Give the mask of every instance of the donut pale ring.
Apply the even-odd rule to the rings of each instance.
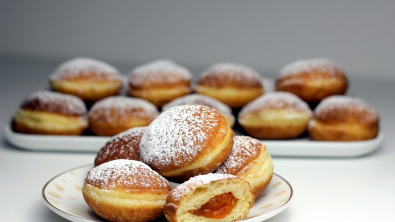
[[[276,82],[276,87],[278,91],[288,91],[298,96],[303,100],[307,102],[318,102],[329,96],[339,94],[343,94],[347,91],[348,83],[345,73],[332,61],[325,59],[310,59],[308,60],[300,60],[286,66],[281,70]]]
[[[235,136],[232,151],[227,159],[216,171],[216,173],[229,174],[234,175],[245,180],[249,183],[251,187],[251,191],[256,198],[263,192],[270,182],[273,174],[273,165],[271,157],[267,152],[266,145],[258,140],[245,136]]]
[[[30,134],[68,135],[81,135],[88,126],[88,123],[86,117],[86,107],[82,100],[74,96],[49,91],[39,90],[31,93],[25,98],[22,104],[13,118],[12,123],[13,130],[23,133]]]
[[[167,219],[171,222],[202,222],[207,221],[211,222],[218,221],[237,221],[246,219],[250,209],[253,205],[254,197],[250,190],[249,182],[228,174],[207,174],[194,177],[172,190],[167,197],[164,212]]]
[[[109,140],[100,150],[97,154],[94,165],[97,166],[104,163],[112,160],[121,159],[140,160],[139,144],[141,137],[145,131],[146,127],[135,127],[116,135]]]
[[[220,63],[212,66],[199,77],[196,82],[195,89],[197,93],[212,97],[228,105],[233,108],[241,107],[263,94],[264,91],[260,76],[256,71],[249,67],[243,65],[227,63]]]
[[[85,101],[97,101],[106,97],[118,94],[122,86],[122,80],[121,76],[116,68],[104,62],[95,59],[87,58],[75,58],[61,64],[50,77],[50,83],[53,90],[64,93],[74,95]]]
[[[174,107],[160,114],[147,128],[140,141],[140,156],[141,160],[163,176],[185,180],[197,175],[210,173],[225,161],[232,149],[234,133],[223,116],[213,108],[200,105],[186,105]]]
[[[149,125],[154,120],[158,114],[157,108],[149,102],[138,98],[133,98],[122,96],[112,96],[96,102],[92,107],[89,113],[89,118],[88,118],[91,131],[96,134],[102,136],[113,136],[134,127],[145,126]]]
[[[142,98],[149,101],[159,107],[160,107],[174,99],[190,93],[191,89],[190,84],[192,76],[190,72],[185,68],[180,66],[169,60],[159,60],[154,62],[143,65],[136,68],[129,74],[129,94],[134,97]]]
[[[187,95],[176,99],[166,104],[162,107],[162,111],[168,110],[169,108],[180,105],[202,105],[207,106],[213,108],[219,112],[225,117],[231,128],[233,127],[235,122],[235,118],[232,113],[232,109],[227,105],[211,97],[206,96],[199,94],[190,94],[192,95]]]
[[[238,118],[239,123],[248,134],[256,138],[263,139],[287,139],[294,138],[305,132],[309,121],[312,115],[312,112],[306,102],[305,102],[293,94],[286,92],[272,92],[264,95],[246,105],[240,112]]]
[[[100,165],[89,171],[85,179],[82,191],[83,197],[90,208],[101,217],[110,221],[121,221],[140,222],[151,221],[156,219],[163,215],[163,211],[166,198],[170,190],[170,186],[168,181],[151,169],[145,164],[139,161],[118,159]]]
[[[331,96],[320,102],[314,112],[314,118],[309,124],[308,130],[309,136],[313,140],[336,141],[351,141],[368,140],[376,137],[379,131],[379,116],[375,109],[362,99],[346,96]]]

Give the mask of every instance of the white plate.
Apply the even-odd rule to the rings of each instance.
[[[354,157],[364,155],[372,152],[378,148],[383,141],[384,137],[383,133],[380,132],[376,138],[367,141],[349,142],[332,142],[312,141],[306,138],[291,140],[261,140],[267,145],[270,155],[275,156],[286,156],[295,157],[299,156],[320,157]],[[60,151],[73,151],[98,152],[103,145],[110,139],[110,137],[90,136],[63,136],[41,135],[34,135],[17,133],[11,130],[10,126],[6,125],[4,129],[5,139],[15,146],[26,149],[33,150]]]
[[[42,191],[42,196],[45,204],[54,212],[70,221],[79,222],[106,221],[99,217],[88,207],[83,198],[81,190],[82,188],[84,179],[87,173],[94,166],[89,165],[76,168],[60,174],[47,182]],[[291,185],[284,179],[276,174],[274,174],[270,183],[260,197],[258,197],[254,205],[251,209],[247,217],[246,222],[256,222],[263,221],[272,217],[284,210],[288,206],[293,195],[293,191]],[[178,185],[174,183],[171,183],[172,188]]]

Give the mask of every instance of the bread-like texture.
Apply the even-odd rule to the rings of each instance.
[[[110,221],[133,221],[142,222],[155,220],[163,215],[165,200],[170,190],[170,185],[166,180],[154,171],[144,164],[138,161],[130,160],[123,160],[119,159],[105,163],[94,168],[87,174],[82,191],[83,197],[90,208],[101,217]]]
[[[159,114],[157,108],[149,102],[138,98],[133,98],[122,96],[111,96],[113,97],[108,97],[95,103],[90,110],[88,118],[91,131],[97,135],[104,136],[113,136],[134,127],[141,127],[148,126],[157,116]]]
[[[130,72],[128,83],[129,88],[128,89],[129,95],[147,100],[159,107],[161,107],[165,104],[176,98],[189,94],[191,91],[190,85],[192,76],[189,70],[177,64],[170,60],[158,60],[143,65],[136,68]]]
[[[233,148],[231,153],[227,159],[216,171],[216,173],[229,174],[234,175],[245,180],[250,183],[251,190],[255,197],[256,198],[262,193],[270,182],[273,175],[273,165],[271,157],[268,153],[266,145],[258,140],[247,136],[235,136]]]
[[[142,161],[163,176],[174,178],[184,181],[196,175],[205,174],[212,172],[227,158],[232,149],[234,133],[224,117],[219,112],[212,108],[200,105],[185,105],[183,106],[176,106],[164,112],[155,119],[147,128],[140,141],[140,156]]]
[[[261,139],[288,139],[297,137],[306,131],[308,123],[312,116],[312,112],[306,102],[305,102],[296,96],[288,92],[271,92],[260,97],[246,105],[240,112],[238,118],[239,123],[250,136]]]
[[[214,98],[228,105],[233,108],[239,108],[263,94],[264,92],[263,86],[259,74],[253,69],[244,65],[227,63],[220,63],[212,66],[198,77],[194,88],[195,92]]]
[[[279,75],[276,80],[276,89],[279,91],[288,91],[298,96],[306,102],[318,102],[327,97],[332,95],[343,94],[345,93],[348,87],[348,81],[344,72],[332,61],[325,59],[309,59],[307,60],[299,60],[286,66],[281,70]]]
[[[58,92],[74,95],[85,101],[97,101],[106,97],[117,95],[122,87],[123,81],[121,76],[116,68],[104,62],[95,59],[78,57],[64,62],[58,67],[50,77],[50,82],[52,89]]]
[[[31,110],[27,110],[20,108],[14,116],[12,122],[12,127],[15,131],[27,134],[59,135],[81,135],[88,126],[88,122],[84,115],[83,117],[76,116],[69,116],[51,112],[35,111]]]
[[[250,190],[250,187],[248,182],[240,178],[226,174],[208,174],[194,177],[172,190],[167,197],[164,212],[167,219],[171,222],[214,222],[237,221],[246,219],[250,209],[253,205],[254,197]],[[237,199],[237,203],[231,212],[222,219],[209,218],[191,213],[192,210],[197,210],[214,197],[229,192],[231,192],[233,196]]]
[[[308,128],[309,137],[313,140],[330,141],[353,141],[368,140],[376,137],[379,131],[379,115],[376,110],[365,101],[361,99],[347,96],[332,96],[323,100],[317,107],[314,112],[314,117],[310,122]]]

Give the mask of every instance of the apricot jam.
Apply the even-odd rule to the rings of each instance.
[[[219,195],[218,195],[212,198],[206,203],[199,208],[200,209],[189,211],[193,214],[199,216],[203,216],[209,218],[221,219],[225,217],[229,214],[230,214],[232,210],[235,206],[237,202],[237,200],[233,195],[231,192],[229,192]]]

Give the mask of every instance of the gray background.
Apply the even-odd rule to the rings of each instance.
[[[395,1],[360,1],[356,0],[342,1],[180,1],[59,1],[45,0],[27,1],[0,1],[0,56],[20,56],[63,60],[78,56],[88,56],[111,62],[127,64],[125,71],[136,65],[163,58],[172,59],[188,68],[199,67],[198,72],[216,62],[235,62],[249,65],[260,71],[263,76],[274,76],[283,65],[298,59],[320,57],[330,58],[340,64],[349,75],[365,77],[393,77],[395,56]]]

